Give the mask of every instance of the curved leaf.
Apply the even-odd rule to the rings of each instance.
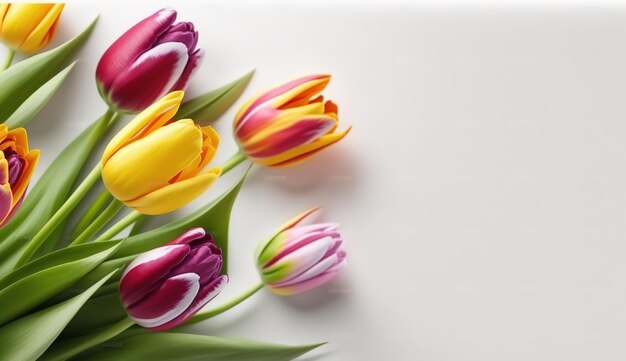
[[[67,301],[21,318],[6,325],[0,328],[0,360],[23,361],[29,361],[37,359],[54,341],[63,329],[76,313],[98,288],[109,278],[112,273],[105,277],[81,294]]]
[[[228,84],[217,89],[201,95],[183,103],[177,113],[177,118],[181,119],[186,118],[190,118],[203,125],[206,125],[216,120],[237,100],[248,84],[254,74],[254,70],[242,77]]]
[[[26,59],[12,66],[6,70],[0,72],[0,122],[2,122],[10,117],[20,106],[24,102],[36,91],[62,70],[65,66],[67,59],[84,43],[91,33],[97,20],[97,17],[83,32],[65,43],[53,49]]]
[[[68,66],[53,77],[38,89],[26,100],[19,107],[6,121],[7,126],[11,129],[25,126],[49,101],[63,83],[77,62],[73,62]]]
[[[102,262],[114,252],[119,245],[119,242],[100,242],[63,249],[52,253],[23,266],[0,280],[0,306],[0,325],[18,317],[68,288],[74,283]]]

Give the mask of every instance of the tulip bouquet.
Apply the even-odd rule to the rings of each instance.
[[[233,120],[233,133],[240,150],[221,165],[210,165],[219,148],[220,136],[211,125],[236,101],[251,80],[252,72],[222,87],[186,100],[184,90],[202,61],[199,36],[191,22],[176,22],[177,11],[163,8],[130,28],[105,51],[95,71],[97,88],[108,110],[64,149],[33,186],[29,184],[38,163],[39,150],[30,148],[26,126],[54,95],[73,68],[72,58],[94,29],[95,21],[79,35],[55,48],[42,52],[55,34],[64,5],[0,3],[0,39],[9,49],[0,76],[0,360],[277,360],[291,360],[321,345],[284,346],[186,333],[179,327],[206,320],[229,310],[263,288],[283,297],[307,291],[333,279],[347,263],[343,242],[336,223],[304,224],[318,208],[307,211],[286,224],[258,248],[256,259],[260,280],[248,291],[217,306],[207,306],[228,284],[228,226],[232,207],[250,168],[223,194],[194,212],[156,228],[143,230],[145,219],[177,210],[197,198],[224,174],[245,161],[261,167],[294,167],[346,136],[351,128],[338,132],[338,106],[319,95],[331,81],[328,75],[304,76],[260,93],[243,104]],[[81,170],[95,157],[95,165],[83,178]],[[128,117],[120,131],[109,136],[110,129]],[[107,142],[102,154],[95,149],[101,142]],[[13,64],[16,52],[24,59]]]

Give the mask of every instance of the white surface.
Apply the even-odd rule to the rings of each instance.
[[[355,126],[348,138],[301,167],[278,171],[255,169],[237,200],[231,222],[231,283],[216,304],[242,291],[257,280],[252,260],[253,247],[286,220],[314,204],[326,207],[325,219],[342,223],[351,262],[342,279],[320,290],[288,300],[262,292],[234,311],[193,328],[204,333],[287,343],[331,342],[304,360],[624,360],[626,356],[626,246],[625,240],[626,165],[626,9],[615,1],[595,6],[570,6],[558,1],[547,6],[497,5],[490,1],[475,5],[393,2],[386,6],[369,0],[366,5],[276,1],[263,5],[252,2],[81,2],[69,1],[56,43],[68,39],[100,12],[99,26],[81,53],[81,62],[52,103],[29,126],[32,145],[43,149],[40,172],[68,142],[104,110],[93,80],[94,69],[103,50],[129,26],[163,5],[177,8],[181,19],[194,21],[201,33],[200,43],[208,55],[188,95],[210,90],[256,67],[257,72],[244,97],[294,76],[312,72],[329,72],[336,75],[326,93],[340,104],[341,123]],[[223,138],[216,164],[236,150],[229,132],[234,109],[216,124]],[[236,178],[231,174],[186,211],[213,198]]]

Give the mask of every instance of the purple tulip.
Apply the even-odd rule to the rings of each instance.
[[[212,237],[201,228],[193,228],[168,244],[145,253],[136,258],[126,269],[120,281],[119,291],[122,303],[130,317],[139,325],[157,331],[162,331],[178,326],[190,318],[217,295],[225,286],[229,277],[220,274],[222,266],[222,251],[213,241]]]
[[[109,47],[100,60],[96,72],[96,77],[99,90],[102,96],[109,105],[120,111],[134,113],[140,112],[162,96],[174,90],[183,90],[201,61],[203,53],[201,49],[196,49],[198,34],[191,22],[183,22],[174,24],[177,14],[175,10],[166,8],[159,11],[138,23],[125,33]]]

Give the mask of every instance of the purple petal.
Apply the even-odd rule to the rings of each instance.
[[[159,247],[145,253],[136,258],[127,268],[122,276],[119,288],[120,296],[124,305],[128,307],[132,305],[140,299],[145,296],[146,292],[159,285],[158,283],[163,278],[169,274],[170,270],[183,261],[190,251],[189,245],[171,245]]]
[[[171,32],[169,31],[164,34],[158,39],[157,44],[161,44],[169,42],[174,42],[183,43],[187,48],[190,54],[194,51],[197,43],[198,37],[198,32],[182,31]]]
[[[138,112],[146,108],[169,91],[177,83],[185,68],[188,60],[187,48],[182,43],[165,43],[155,47],[140,56],[127,70],[120,74],[111,87],[109,95],[111,102],[120,109],[134,112]]]
[[[196,298],[190,306],[184,312],[174,319],[169,322],[157,327],[151,328],[156,331],[163,331],[177,326],[185,322],[200,310],[223,290],[228,282],[228,276],[223,275],[218,277],[210,283],[200,289]]]
[[[218,275],[221,270],[222,264],[222,260],[221,255],[214,255],[208,245],[204,245],[194,249],[191,252],[181,264],[171,270],[170,275],[171,276],[179,274],[192,272],[198,274],[200,277],[200,283],[204,284]]]
[[[187,231],[177,238],[172,241],[169,242],[168,245],[181,244],[188,244],[195,240],[203,238],[206,234],[206,232],[203,228],[199,227],[195,228],[193,228]]]
[[[167,323],[185,312],[192,304],[196,298],[200,289],[199,278],[197,274],[190,273],[175,276],[166,280],[158,289],[150,293],[145,297],[134,305],[127,308],[128,314],[140,325],[147,328],[155,328]]]
[[[189,82],[201,64],[204,57],[204,52],[202,49],[198,49],[193,53],[191,54],[190,59],[187,64],[183,72],[178,81],[171,90],[184,90],[187,86]]]
[[[108,48],[99,61],[96,72],[96,76],[101,87],[107,92],[118,76],[131,66],[139,56],[150,49],[161,34],[169,28],[171,24],[175,21],[177,14],[173,9],[162,9],[138,23],[127,31],[120,37]]]

